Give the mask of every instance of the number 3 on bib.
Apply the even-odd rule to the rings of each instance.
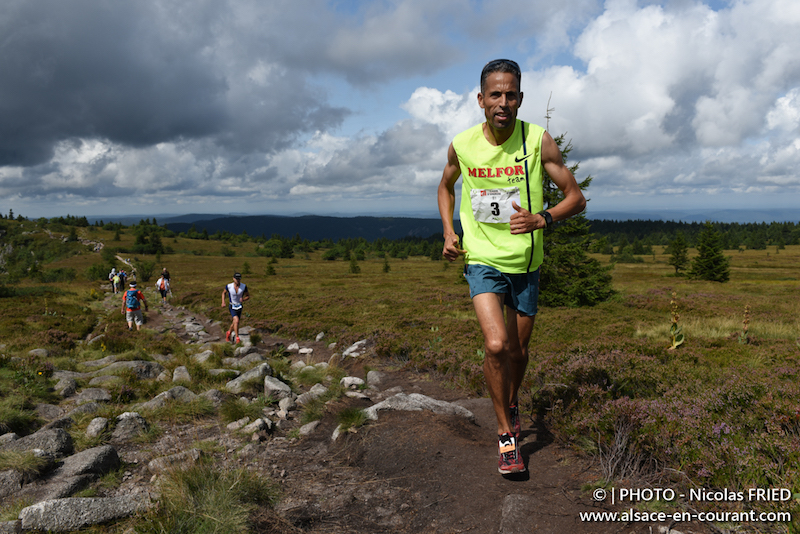
[[[473,213],[476,222],[485,223],[509,223],[511,217],[515,212],[512,203],[515,202],[521,206],[520,193],[517,187],[511,188],[485,189],[474,189],[470,190],[470,195]]]

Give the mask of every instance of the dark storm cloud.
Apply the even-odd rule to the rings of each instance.
[[[132,147],[144,147],[167,141],[217,137],[220,143],[240,151],[256,150],[271,151],[287,145],[297,134],[339,124],[347,111],[326,105],[318,96],[319,91],[307,83],[302,70],[272,68],[266,78],[257,83],[247,77],[247,70],[262,60],[268,62],[270,50],[254,50],[259,40],[234,25],[220,27],[231,6],[222,2],[176,2],[46,1],[6,1],[0,23],[0,165],[33,165],[50,160],[56,143],[73,138],[97,138]],[[246,5],[237,16],[247,16]]]

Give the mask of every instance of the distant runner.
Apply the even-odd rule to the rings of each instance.
[[[162,300],[162,304],[167,304],[167,296],[170,292],[170,288],[169,277],[165,277],[163,274],[159,278],[156,283],[156,290],[161,294]]]
[[[241,282],[241,273],[235,273],[233,277],[233,282],[226,285],[222,293],[222,306],[226,306],[226,298],[231,302],[228,306],[232,318],[232,322],[231,326],[226,333],[226,341],[232,341],[231,335],[233,332],[233,339],[235,343],[240,343],[239,332],[239,325],[243,307],[243,302],[249,300],[250,296],[246,285]]]
[[[145,310],[149,309],[146,299],[142,292],[137,289],[137,282],[131,281],[129,285],[129,289],[124,293],[122,301],[122,313],[126,315],[126,319],[128,326],[128,330],[132,330],[135,322],[137,331],[140,330],[144,320],[141,308],[140,302],[144,302]]]
[[[567,218],[585,209],[585,199],[573,175],[564,164],[558,145],[542,127],[517,120],[517,111],[522,102],[521,71],[516,62],[501,59],[489,62],[482,71],[477,100],[485,115],[485,122],[456,135],[448,150],[447,161],[438,190],[438,204],[443,226],[444,241],[443,254],[450,262],[465,255],[465,274],[485,343],[484,374],[498,423],[499,473],[506,474],[524,472],[526,468],[521,454],[520,439],[521,427],[517,396],[528,364],[528,350],[538,303],[539,267],[543,260],[542,229],[556,221]],[[543,170],[564,194],[564,199],[557,205],[543,211]],[[462,248],[453,226],[453,215],[455,204],[455,182],[462,177],[460,219],[464,232]]]

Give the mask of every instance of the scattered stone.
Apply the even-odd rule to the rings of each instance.
[[[249,417],[246,416],[238,420],[230,423],[226,427],[227,430],[232,432],[237,431],[245,427],[250,421]]]
[[[40,449],[58,458],[64,457],[72,454],[74,449],[72,437],[63,429],[60,428],[40,430],[27,436],[5,443],[3,448],[7,450],[24,451],[29,451],[35,449]]]
[[[242,347],[237,347],[234,351],[234,357],[240,358],[248,355],[253,353],[257,353],[257,348],[251,344],[245,342]]]
[[[296,403],[293,397],[287,397],[281,399],[278,404],[280,409],[286,412],[293,411],[296,407]]]
[[[278,400],[290,397],[292,394],[291,388],[286,384],[278,379],[271,376],[264,377],[264,392],[265,396]]]
[[[476,420],[474,414],[465,408],[456,404],[434,399],[422,394],[414,393],[408,395],[403,393],[399,393],[387,399],[364,410],[365,413],[370,420],[378,420],[378,412],[382,410],[395,410],[414,411],[429,410],[436,414],[449,415],[456,415],[464,417],[473,422]]]
[[[223,392],[215,389],[211,389],[201,394],[200,396],[209,400],[218,408],[221,406],[226,396]]]
[[[43,403],[36,404],[36,413],[42,418],[48,421],[52,421],[59,418],[64,414],[64,410],[60,407],[55,405]]]
[[[142,495],[127,495],[119,497],[103,498],[78,498],[56,499],[41,502],[25,508],[20,512],[21,528],[25,530],[36,530],[56,532],[67,532],[129,516],[135,513],[146,510],[150,505],[149,499]]]
[[[348,389],[357,389],[365,384],[365,382],[363,379],[356,377],[348,376],[344,377],[340,380],[340,384],[344,387]]]
[[[56,471],[54,476],[61,477],[70,477],[87,474],[100,475],[106,474],[119,467],[120,460],[116,450],[112,445],[104,445],[85,450],[65,458],[62,464]]]
[[[135,408],[143,411],[156,409],[164,407],[171,401],[186,403],[190,402],[196,399],[197,395],[187,388],[183,386],[175,386],[169,390],[161,393],[148,402],[138,405]]]
[[[191,382],[192,378],[186,366],[177,366],[173,372],[173,376],[172,381],[175,382]]]
[[[324,338],[325,334],[324,332],[319,332],[321,333],[318,333],[315,339],[316,342],[318,342],[322,340]]]
[[[311,434],[319,425],[321,421],[314,421],[304,425],[300,427],[299,432],[300,436],[307,436]]]
[[[112,440],[117,441],[127,441],[136,437],[148,431],[149,426],[145,419],[138,413],[134,412],[126,412],[116,417],[116,426],[112,434]]]
[[[203,454],[201,450],[193,447],[192,449],[171,455],[154,459],[148,463],[148,470],[152,473],[157,474],[166,470],[169,468],[179,466],[183,466],[197,462]]]
[[[309,355],[313,353],[313,348],[309,348],[303,347],[305,348],[301,348],[298,350],[298,354],[303,355]]]
[[[157,362],[138,360],[128,361],[116,362],[96,372],[91,376],[97,376],[121,373],[130,370],[140,379],[156,379],[164,369],[162,365]]]
[[[314,399],[315,399],[327,392],[327,388],[320,384],[315,384],[308,392],[304,393],[297,397],[296,402],[299,406],[307,403]]]
[[[248,382],[255,380],[262,381],[267,376],[272,375],[272,369],[268,363],[264,362],[233,380],[228,382],[225,386],[225,389],[232,393],[241,393],[246,390]]]
[[[61,378],[57,383],[54,388],[55,390],[61,397],[66,398],[73,396],[77,391],[77,382],[72,378]]]
[[[298,343],[294,342],[289,345],[286,350],[289,351],[298,351],[299,349],[300,348]]]
[[[35,358],[45,358],[49,357],[50,354],[48,350],[43,348],[36,348],[36,349],[29,350],[28,355]]]
[[[95,417],[89,424],[85,432],[85,435],[90,438],[95,438],[99,436],[108,429],[108,419],[103,417]]]
[[[102,388],[88,388],[81,391],[76,397],[77,403],[82,404],[88,402],[110,402],[112,398],[111,394],[106,390]]]
[[[97,360],[82,362],[79,364],[85,367],[96,368],[104,367],[116,362],[118,357],[115,355],[109,355],[104,358]]]
[[[192,355],[191,358],[195,363],[204,364],[213,358],[215,354],[213,350],[205,350],[205,351]]]
[[[92,378],[89,382],[89,386],[106,386],[115,384],[121,382],[122,378],[118,376],[112,375],[105,375]]]
[[[291,371],[296,372],[306,367],[308,365],[302,360],[298,360],[294,362],[293,362],[290,368]]]
[[[367,339],[356,342],[343,352],[342,357],[358,357],[362,355],[366,352]]]
[[[333,343],[328,344],[328,349],[333,350],[337,345],[337,343],[335,342],[331,342]]]
[[[254,421],[241,429],[242,432],[247,434],[271,430],[272,423],[267,419],[263,418],[259,418]]]
[[[95,402],[88,402],[81,405],[70,411],[66,416],[76,418],[81,415],[95,413],[101,409],[101,405]]]
[[[262,355],[256,352],[251,352],[236,362],[235,367],[248,369],[259,363],[263,362],[266,358]]]

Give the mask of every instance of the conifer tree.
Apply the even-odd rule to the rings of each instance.
[[[722,241],[722,237],[720,233],[710,222],[706,222],[698,237],[696,247],[698,251],[698,255],[692,262],[692,266],[689,275],[692,278],[711,281],[724,282],[728,282],[730,275],[730,260],[723,254]]]
[[[689,265],[688,250],[688,246],[682,232],[677,231],[674,239],[668,244],[668,250],[671,255],[668,264],[673,266],[675,269],[675,274],[679,275],[681,270],[686,269]]]
[[[582,212],[566,220],[557,222],[545,229],[544,248],[544,259],[540,273],[540,302],[546,306],[570,306],[593,305],[606,300],[615,293],[611,285],[610,267],[604,267],[596,260],[586,254],[593,237],[590,231],[590,224]],[[565,197],[545,171],[544,176],[544,204],[546,209],[555,205]],[[565,165],[572,148],[571,142],[565,143],[563,134],[554,138],[561,151]],[[578,184],[581,190],[586,190],[593,179],[589,176]],[[568,168],[574,175],[577,171],[579,164],[577,163]]]

